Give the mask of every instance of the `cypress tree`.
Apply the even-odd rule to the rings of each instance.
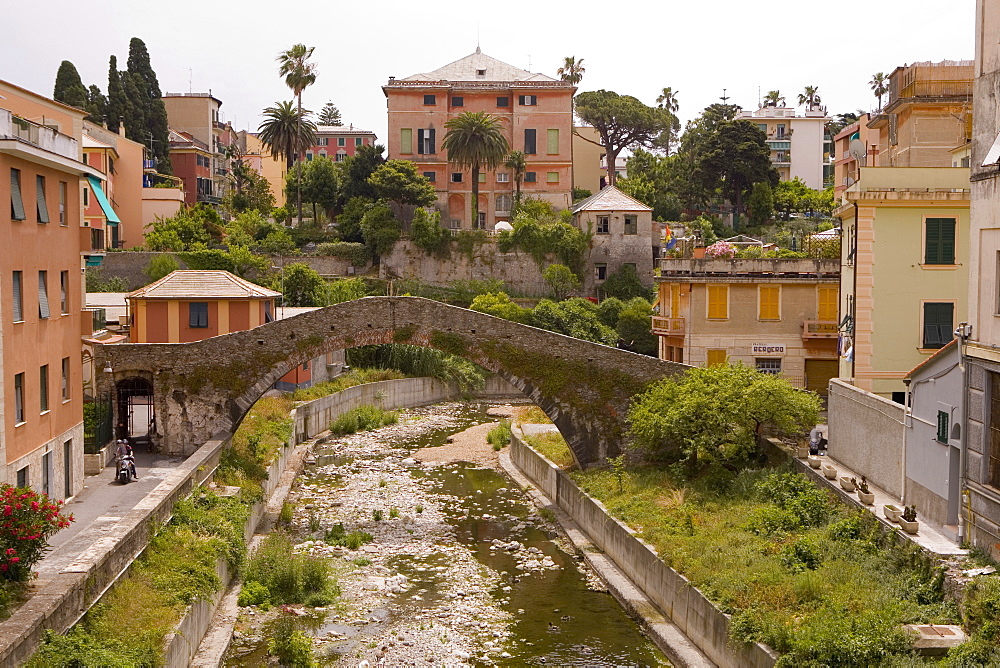
[[[96,124],[102,124],[106,122],[107,104],[107,99],[103,94],[99,87],[95,85],[91,85],[88,90],[87,101],[86,108],[88,112],[86,119]]]
[[[162,94],[145,45],[141,39],[134,37],[130,40],[129,55],[127,62],[128,71],[140,94],[144,123],[144,137],[141,141],[147,144],[158,161],[157,170],[168,175],[171,171],[169,156],[169,139],[167,113],[161,98]],[[126,84],[126,94],[130,93]]]
[[[146,121],[146,99],[141,87],[143,83],[141,77],[124,70],[119,74],[123,85],[126,104],[122,119],[126,129],[126,137],[149,147],[149,138]]]
[[[112,55],[110,59],[108,82],[108,102],[106,112],[106,118],[108,129],[114,132],[119,132],[120,126],[123,121],[127,104],[125,93],[121,77],[117,68],[117,61],[116,56]]]
[[[54,87],[53,99],[68,105],[81,108],[85,108],[87,104],[87,91],[76,68],[70,61],[63,60],[58,69]]]

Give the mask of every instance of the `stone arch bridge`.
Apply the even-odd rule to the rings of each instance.
[[[189,454],[217,433],[233,431],[256,400],[289,370],[324,353],[364,345],[394,343],[431,347],[469,359],[510,382],[546,412],[566,439],[579,464],[585,466],[617,454],[623,436],[625,414],[631,397],[654,381],[682,370],[684,366],[554,333],[419,297],[368,297],[316,310],[247,330],[184,344],[128,344],[97,346],[97,369],[112,366],[113,374],[102,374],[99,389],[111,391],[116,383],[141,379],[151,384],[156,419],[152,442],[162,453]]]

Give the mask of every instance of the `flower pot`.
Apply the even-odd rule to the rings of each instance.
[[[840,484],[843,489],[848,492],[854,492],[856,487],[855,482],[851,478],[846,476],[839,477]]]
[[[814,469],[820,469],[823,460],[819,457],[814,455],[809,455],[807,460],[810,467]]]
[[[799,446],[796,448],[797,454],[798,459],[806,459],[809,455],[809,449],[808,445],[806,446]]]
[[[898,522],[901,517],[902,510],[893,505],[887,504],[883,506],[885,518],[893,522]]]
[[[828,466],[823,466],[822,470],[823,474],[827,479],[832,480],[836,480],[838,476],[838,471],[835,467],[826,465]]]
[[[874,493],[865,493],[858,490],[858,497],[861,502],[866,505],[872,505],[874,502]]]
[[[900,517],[897,521],[901,528],[908,534],[915,535],[918,531],[918,521],[908,521]]]

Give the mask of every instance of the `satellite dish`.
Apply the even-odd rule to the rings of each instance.
[[[866,155],[866,147],[864,142],[857,138],[851,140],[849,146],[849,153],[857,162],[862,163],[864,162]]]
[[[847,178],[846,176],[846,186],[849,187],[855,183],[856,182],[854,178],[848,176]]]

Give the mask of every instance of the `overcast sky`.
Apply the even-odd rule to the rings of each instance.
[[[74,62],[86,85],[97,84],[106,92],[109,55],[115,54],[124,70],[131,36],[145,40],[163,92],[211,92],[223,102],[222,115],[239,129],[256,130],[262,108],[292,96],[275,70],[276,54],[299,41],[313,47],[320,77],[304,94],[304,106],[317,112],[330,99],[341,109],[345,123],[375,131],[383,144],[386,130],[385,98],[380,88],[389,78],[429,71],[474,52],[478,42],[484,53],[519,67],[554,76],[565,55],[584,59],[586,73],[579,90],[609,89],[653,104],[663,86],[679,91],[680,115],[686,121],[726,92],[731,102],[753,110],[761,94],[778,88],[792,105],[805,85],[816,85],[831,114],[874,107],[875,100],[867,83],[874,73],[915,61],[973,58],[974,44],[974,1],[878,0],[860,4],[791,0],[761,2],[722,0],[619,2],[602,1],[507,3],[459,1],[372,0],[361,2],[181,0],[153,3],[130,0],[51,0],[4,13],[0,55],[0,78],[50,97],[60,61]]]

